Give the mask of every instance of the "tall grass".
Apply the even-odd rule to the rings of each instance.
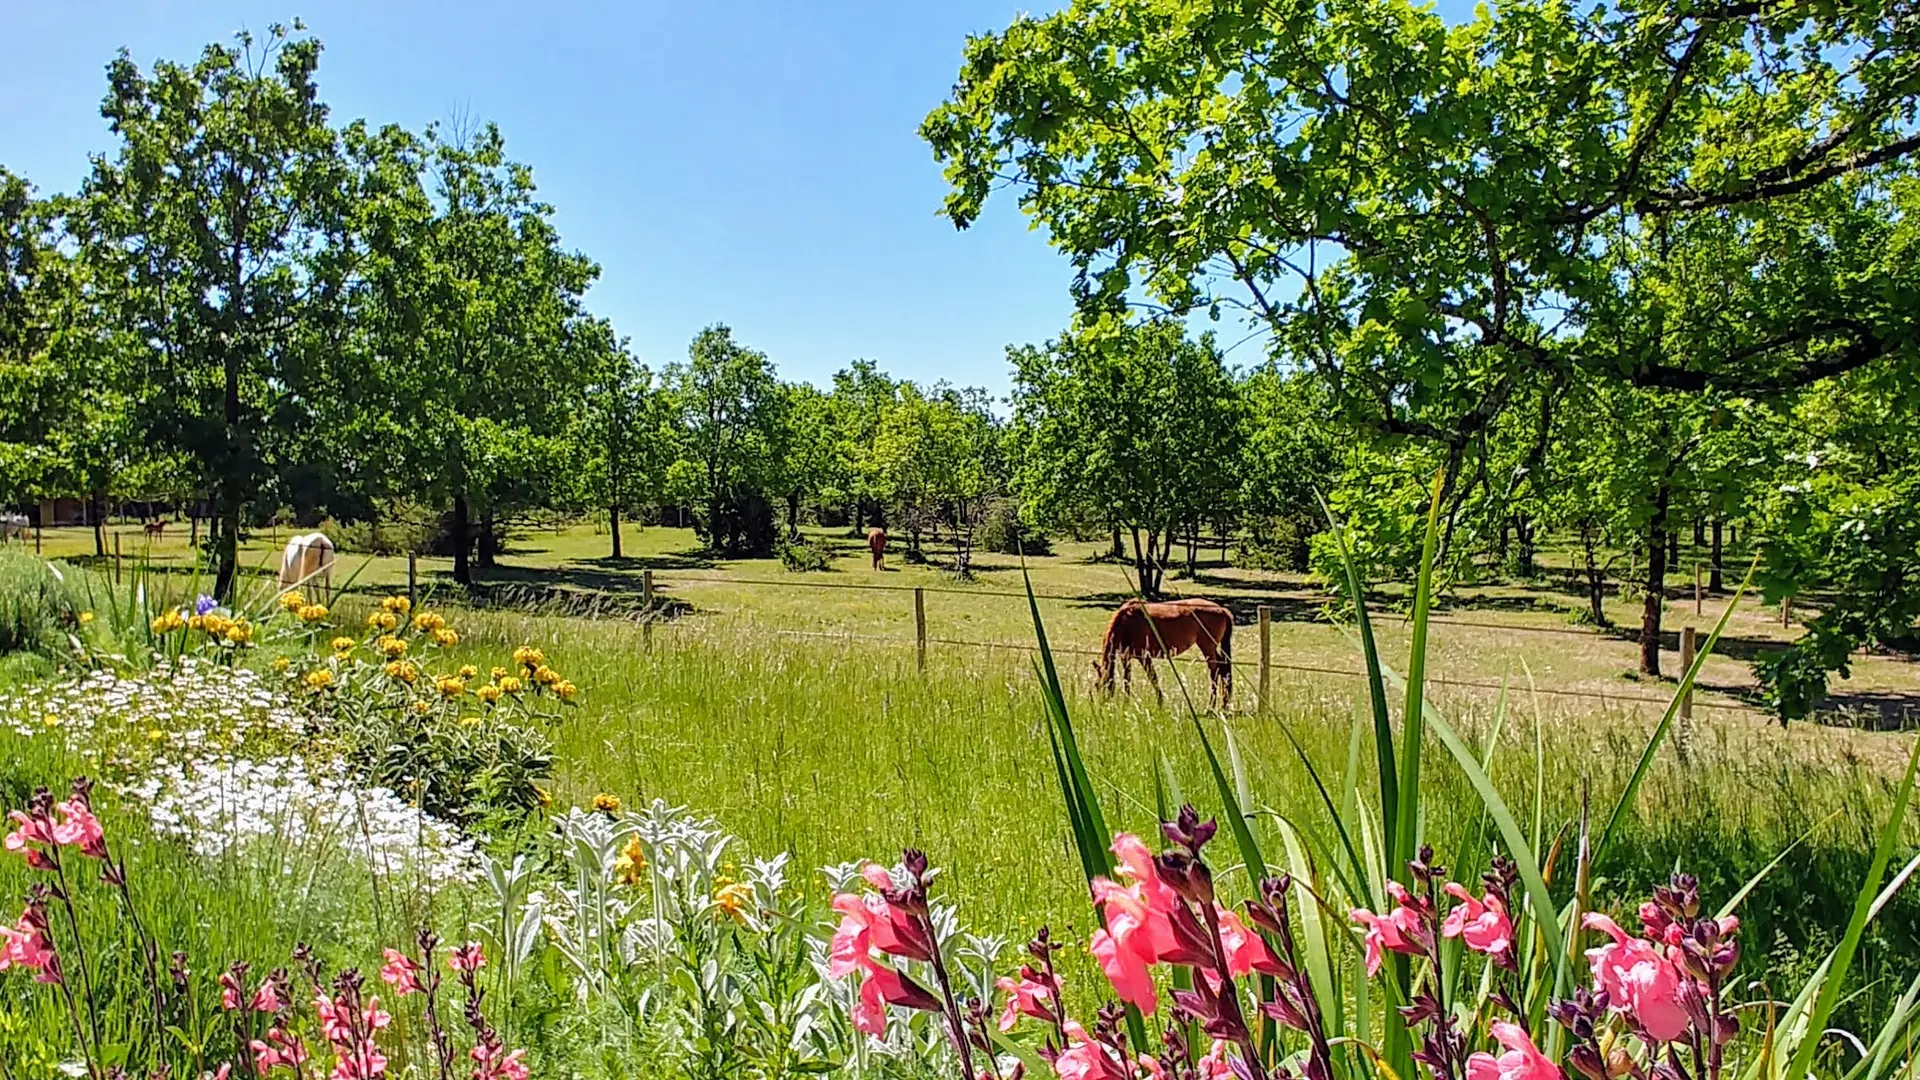
[[[829,638],[783,639],[754,624],[711,621],[658,628],[496,611],[462,613],[457,620],[476,656],[529,640],[584,689],[581,703],[554,732],[559,800],[583,802],[599,791],[689,803],[715,815],[757,851],[791,848],[802,866],[836,863],[911,844],[931,851],[949,871],[941,886],[980,929],[1022,935],[1044,923],[1082,939],[1092,930],[1082,859],[1062,812],[1042,693],[1027,652],[945,653],[919,673],[911,649]],[[1638,897],[1679,865],[1700,875],[1709,895],[1727,896],[1797,839],[1813,831],[1742,905],[1750,951],[1774,955],[1781,971],[1809,969],[1832,942],[1799,913],[1808,905],[1843,911],[1856,893],[1892,791],[1887,769],[1872,760],[1814,761],[1779,752],[1767,728],[1732,724],[1699,730],[1691,768],[1656,754],[1593,885],[1596,905]],[[1376,785],[1370,751],[1351,759],[1355,722],[1371,727],[1371,706],[1350,681],[1280,683],[1267,713],[1207,722],[1210,733],[1230,728],[1241,771],[1260,808],[1284,815],[1301,833],[1332,836],[1331,818],[1307,766],[1330,788],[1357,774],[1366,792]],[[1541,713],[1536,766],[1534,713],[1521,674],[1488,769],[1492,782],[1531,830],[1538,769],[1546,846],[1569,839],[1586,791],[1601,808],[1629,783],[1650,734],[1647,720],[1626,713]],[[1097,696],[1080,664],[1061,662],[1061,683],[1090,784],[1109,829],[1149,833],[1156,819],[1155,790],[1169,787],[1218,812],[1212,769],[1185,716],[1150,708],[1147,699]],[[1430,761],[1420,777],[1422,837],[1459,862],[1499,842],[1474,786],[1457,769]],[[1920,903],[1903,893],[1871,928],[1862,959],[1868,979],[1920,969]],[[1428,696],[1463,740],[1478,749],[1495,735],[1495,709],[1477,696],[1453,696],[1431,686]],[[1281,842],[1275,817],[1263,812],[1256,829],[1270,855]],[[1092,993],[1090,977],[1069,983],[1076,993]],[[1867,996],[1898,994],[1875,984]],[[1238,871],[1222,880],[1244,889]]]

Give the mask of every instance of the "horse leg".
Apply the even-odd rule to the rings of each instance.
[[[1151,658],[1143,657],[1141,663],[1144,671],[1155,692],[1157,704],[1164,706],[1164,695],[1158,680]]]

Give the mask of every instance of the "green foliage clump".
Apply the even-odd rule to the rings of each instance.
[[[1032,529],[1021,517],[1018,505],[1009,499],[992,503],[979,530],[979,545],[992,553],[1035,556],[1051,555],[1050,542],[1046,536]]]
[[[783,542],[779,547],[778,556],[783,567],[790,572],[811,572],[826,571],[830,569],[831,555],[825,548],[818,544],[804,540]]]
[[[31,652],[52,656],[62,654],[67,632],[78,624],[80,610],[72,589],[54,566],[42,560],[20,553],[0,552],[0,653]]]

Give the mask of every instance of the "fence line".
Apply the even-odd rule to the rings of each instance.
[[[1025,599],[1029,595],[1026,591],[946,586],[922,586],[799,580],[793,581],[677,574],[666,570],[657,581],[663,586],[681,582],[779,588],[796,587],[835,590],[880,591]],[[1512,625],[1435,615],[1428,618],[1431,625],[1447,625],[1527,633],[1542,633],[1591,637],[1596,635],[1591,627]],[[1034,599],[1056,602],[1071,602],[1095,605],[1101,601],[1086,595],[1062,594],[1035,592]],[[1408,613],[1391,608],[1368,607],[1368,615],[1405,621],[1411,617]],[[1678,607],[1681,601],[1668,601]]]
[[[1039,653],[1039,646],[1021,642],[998,642],[929,636],[922,640],[853,632],[796,630],[781,628],[765,628],[764,632],[780,637],[869,643],[900,647],[935,645]],[[1547,696],[1613,703],[1651,704],[1665,708],[1672,699],[1652,696],[1527,687],[1525,691]],[[1359,678],[1368,677],[1365,671],[1271,661],[1267,665],[1274,670]],[[1451,687],[1492,691],[1519,690],[1515,685],[1471,680],[1449,679],[1428,675],[1427,683]],[[1694,698],[1693,707],[1764,716],[1764,711],[1743,704],[1710,702]],[[1099,656],[1099,650],[1070,646],[1050,646],[1049,651],[1055,655]],[[1258,661],[1232,660],[1230,666],[1243,670],[1259,670]]]

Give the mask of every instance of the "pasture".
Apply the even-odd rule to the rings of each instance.
[[[862,540],[815,530],[836,556],[828,573],[786,573],[772,560],[713,560],[683,529],[630,529],[623,561],[608,558],[605,531],[582,525],[520,534],[458,621],[472,660],[531,642],[585,689],[581,703],[553,728],[556,800],[582,806],[604,791],[633,806],[657,797],[712,813],[756,852],[790,850],[802,866],[821,866],[919,845],[950,871],[946,886],[979,927],[1018,939],[1044,922],[1075,936],[1087,933],[1083,886],[1061,820],[1032,655],[1033,633],[1017,559],[979,553],[973,581],[961,582],[935,564],[907,564],[897,538],[883,573],[871,572]],[[1753,652],[1791,637],[1776,609],[1744,602],[1703,672],[1689,765],[1663,753],[1631,824],[1632,873],[1604,885],[1624,897],[1682,862],[1727,893],[1797,840],[1811,837],[1751,902],[1755,932],[1790,957],[1819,944],[1783,916],[1804,894],[1844,899],[1865,862],[1865,837],[1911,736],[1860,726],[1781,725],[1743,704]],[[1636,642],[1574,623],[1583,602],[1550,552],[1539,580],[1460,587],[1432,619],[1428,672],[1434,702],[1491,749],[1495,779],[1522,805],[1536,798],[1531,758],[1537,729],[1547,763],[1539,793],[1549,820],[1570,829],[1584,797],[1604,802],[1621,788],[1672,686],[1633,676]],[[1356,642],[1324,609],[1330,598],[1305,577],[1218,565],[1217,548],[1196,579],[1171,582],[1178,593],[1212,596],[1236,610],[1237,707],[1208,730],[1230,729],[1252,787],[1269,813],[1320,828],[1327,816],[1294,742],[1324,777],[1342,776],[1365,692]],[[1159,709],[1138,679],[1133,697],[1095,694],[1090,658],[1108,614],[1129,592],[1126,566],[1096,559],[1100,544],[1067,542],[1027,566],[1114,827],[1151,829],[1157,761],[1178,789],[1203,800],[1209,784],[1181,687],[1204,709],[1206,674],[1188,657]],[[1426,777],[1426,835],[1443,851],[1487,841],[1485,814],[1457,772],[1442,769]],[[406,589],[406,559],[342,552],[337,580],[351,583],[335,609],[349,627],[379,594]],[[1896,657],[1862,657],[1847,692],[1905,709],[1920,701],[1920,672]],[[1392,589],[1382,591],[1375,628],[1388,663],[1403,663],[1409,638]],[[188,551],[171,532],[151,547],[123,532],[122,556],[187,571]],[[112,574],[92,557],[89,532],[50,532],[43,548]],[[1669,626],[1710,626],[1727,597],[1710,597],[1700,618],[1689,596],[1669,601]],[[452,600],[445,560],[417,560],[420,595]],[[1259,700],[1258,606],[1272,612],[1270,694]],[[242,563],[268,575],[281,537],[257,536]],[[928,632],[925,670],[916,663],[914,588],[921,588]],[[658,609],[649,617],[637,605],[650,570]],[[1612,598],[1612,615],[1629,626],[1640,605]],[[1894,928],[1887,943],[1900,956],[1920,947]]]

